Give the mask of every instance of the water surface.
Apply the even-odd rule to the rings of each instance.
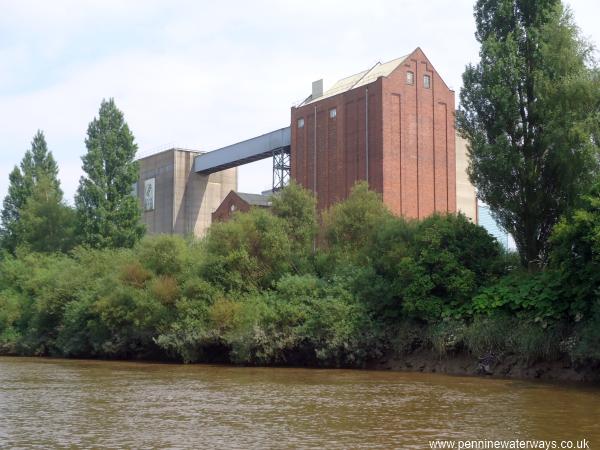
[[[187,365],[1,357],[0,362],[0,447],[17,448],[322,448],[429,448],[428,441],[434,439],[522,439],[591,440],[591,448],[600,448],[600,391],[597,387],[447,376],[432,374],[343,370],[325,370]]]

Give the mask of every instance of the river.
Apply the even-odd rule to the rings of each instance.
[[[429,440],[519,439],[570,440],[589,440],[591,448],[600,448],[600,388],[591,386],[553,384],[508,380],[456,377],[432,374],[373,371],[278,368],[253,368],[201,365],[177,365],[144,363],[0,357],[0,448],[373,448],[429,448]]]

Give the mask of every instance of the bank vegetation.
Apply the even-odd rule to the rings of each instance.
[[[313,195],[293,184],[274,198],[272,211],[257,208],[248,213],[236,213],[231,221],[214,224],[204,240],[165,235],[145,238],[131,249],[96,249],[80,246],[67,253],[37,253],[20,247],[14,256],[5,252],[0,263],[0,351],[4,354],[167,360],[186,362],[221,362],[255,365],[294,365],[336,367],[365,367],[424,351],[443,359],[468,354],[476,371],[477,361],[500,362],[509,355],[529,364],[544,361],[567,361],[571,367],[597,367],[600,360],[600,303],[599,299],[600,197],[597,190],[586,199],[586,206],[558,224],[552,237],[551,261],[545,270],[534,273],[522,269],[517,256],[506,252],[485,230],[462,215],[435,215],[417,222],[390,215],[378,195],[359,183],[347,200],[330,208],[318,228]]]

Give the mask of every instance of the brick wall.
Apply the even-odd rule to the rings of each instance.
[[[220,222],[229,220],[234,213],[239,211],[242,212],[247,212],[250,210],[250,206],[247,202],[242,199],[232,190],[224,199],[217,209],[212,213],[212,222]]]
[[[292,177],[300,184],[316,192],[319,209],[323,209],[346,197],[356,181],[368,179],[370,187],[381,194],[385,203],[395,214],[422,218],[434,212],[456,211],[454,103],[454,92],[448,88],[421,50],[417,49],[387,77],[381,77],[369,84],[291,110],[291,155]],[[406,75],[409,70],[414,73],[414,84],[407,84]],[[429,75],[431,82],[429,89],[423,85],[423,75]],[[328,114],[334,107],[337,115],[333,118]],[[303,119],[304,127],[298,127],[298,119]]]

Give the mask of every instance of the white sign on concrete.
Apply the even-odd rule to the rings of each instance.
[[[144,211],[150,211],[154,210],[155,204],[155,178],[151,178],[144,181]]]

